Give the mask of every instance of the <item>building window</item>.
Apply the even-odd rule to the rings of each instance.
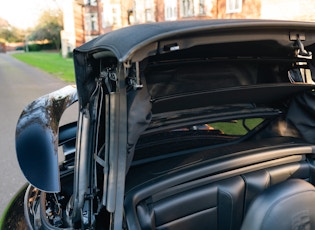
[[[177,1],[175,0],[170,0],[165,2],[165,20],[168,21],[177,20]]]
[[[206,13],[205,0],[200,0],[199,3],[199,15],[205,15]]]
[[[112,8],[112,17],[113,15],[112,25],[115,26],[117,25],[117,9],[116,8]]]
[[[91,14],[91,30],[93,31],[97,31],[98,30],[97,15],[95,14]]]
[[[192,0],[181,0],[181,17],[189,17],[194,16],[194,1]]]
[[[121,14],[120,5],[118,4],[112,4],[112,25],[117,27],[121,27],[121,20],[120,16]]]
[[[145,21],[148,22],[152,22],[153,20],[152,13],[151,9],[147,8],[146,10],[145,8]]]
[[[154,21],[153,16],[153,1],[151,0],[146,0],[144,5],[145,13],[144,11],[145,16],[144,14],[145,18],[145,22],[152,22]]]
[[[226,13],[238,13],[242,12],[242,0],[226,0]]]
[[[85,22],[85,29],[87,32],[98,31],[98,18],[97,13],[88,13],[87,15],[86,13]]]
[[[86,0],[84,1],[85,5],[96,6],[97,6],[97,0]]]
[[[103,28],[109,27],[113,26],[117,28],[117,27],[121,27],[121,22],[120,15],[121,17],[120,5],[118,4],[104,4],[103,8],[102,19],[102,24]]]

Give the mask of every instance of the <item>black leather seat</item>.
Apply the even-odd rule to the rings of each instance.
[[[307,188],[311,188],[315,181],[315,168],[305,161],[300,161],[254,171],[225,179],[214,181],[210,181],[211,177],[204,178],[201,180],[191,181],[174,187],[167,187],[163,189],[156,187],[156,183],[149,183],[130,189],[126,196],[125,203],[125,208],[126,218],[129,229],[133,229],[142,230],[147,229],[151,230],[178,229],[197,229],[208,229],[219,230],[232,229],[239,230],[244,222],[244,229],[252,229],[249,225],[243,221],[254,199],[262,194],[271,188],[271,190],[288,180],[291,181],[299,180],[304,185],[300,188],[296,181],[293,186],[284,186],[282,193],[286,195],[294,193],[299,189],[305,189],[305,183],[307,184]],[[255,209],[259,210],[261,207],[255,208],[252,215],[256,214]],[[255,227],[256,223],[254,220],[255,229],[260,229]],[[132,176],[134,178],[139,179],[139,177]],[[274,194],[274,199],[278,196]],[[311,202],[315,207],[315,202]],[[290,187],[297,187],[293,189]]]
[[[234,177],[232,178],[215,183],[209,184],[180,192],[171,195],[169,194],[165,197],[161,194],[153,196],[139,203],[136,208],[137,218],[139,222],[141,230],[174,230],[191,229],[206,230],[211,229],[230,230],[239,229],[242,223],[243,213],[239,210],[243,210],[243,201],[245,184],[241,177]],[[137,229],[131,227],[129,229]]]
[[[267,189],[258,196],[251,204],[245,217],[241,230],[273,230],[271,229],[282,230],[294,229],[301,230],[308,230],[315,229],[315,189],[313,185],[301,179],[289,179],[289,180],[282,182]]]

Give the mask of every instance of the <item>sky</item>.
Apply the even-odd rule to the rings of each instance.
[[[38,18],[43,10],[51,8],[61,7],[60,2],[63,0],[0,0],[0,17],[8,21],[11,25],[22,29],[26,29],[35,26]]]

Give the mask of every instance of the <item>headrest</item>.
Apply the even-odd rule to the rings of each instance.
[[[308,230],[315,229],[315,189],[313,185],[301,179],[290,179],[267,189],[256,198],[252,203],[246,214],[241,230],[269,230],[273,229],[280,230],[286,230],[295,229]]]

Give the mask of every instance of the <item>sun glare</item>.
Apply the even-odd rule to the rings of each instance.
[[[38,18],[43,10],[49,8],[54,8],[58,7],[57,1],[51,0],[26,0],[28,1],[22,0],[12,0],[8,1],[4,0],[0,0],[0,18],[7,20],[10,25],[17,27],[21,29],[26,29],[35,26]]]

